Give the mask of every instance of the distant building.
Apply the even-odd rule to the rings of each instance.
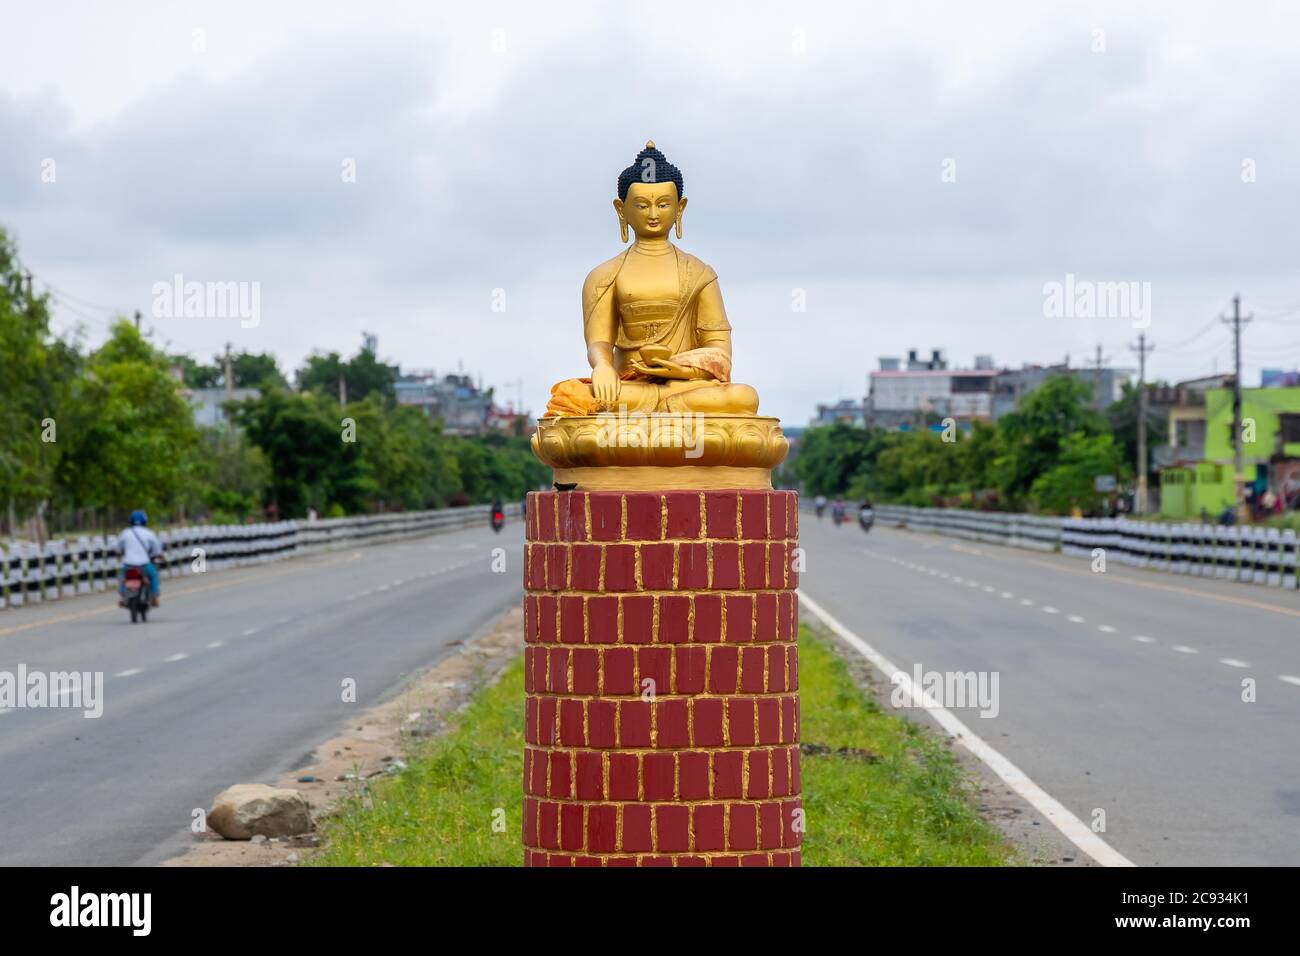
[[[1175,386],[1184,392],[1181,403],[1170,408],[1170,450],[1157,450],[1155,461],[1161,468],[1161,513],[1173,517],[1197,516],[1203,508],[1212,515],[1235,502],[1234,470],[1233,383],[1231,374],[1195,380]],[[1300,508],[1300,387],[1272,386],[1258,389],[1242,388],[1242,421],[1251,423],[1248,431],[1243,429],[1244,480],[1249,494],[1262,495],[1271,489],[1289,511]]]
[[[483,390],[476,386],[471,376],[462,374],[447,374],[440,377],[432,371],[418,370],[399,375],[394,385],[396,399],[399,404],[419,407],[428,417],[442,420],[444,433],[464,436],[479,435],[496,426],[492,419],[494,406],[490,390]]]
[[[1008,369],[1000,371],[993,385],[992,416],[995,421],[1014,409],[1020,400],[1043,384],[1049,378],[1055,376],[1067,376],[1083,383],[1093,392],[1095,405],[1100,410],[1105,410],[1121,396],[1123,384],[1131,380],[1132,370],[1112,367],[1092,368],[1072,368],[1063,363],[1048,365],[1026,364],[1019,369]]]
[[[887,428],[907,428],[922,425],[928,415],[954,419],[961,425],[976,420],[990,420],[992,416],[992,383],[997,374],[990,356],[980,356],[975,369],[951,369],[941,349],[933,349],[928,358],[920,358],[916,350],[909,351],[906,366],[897,358],[881,357],[879,370],[871,373],[864,417],[871,426]]]
[[[253,388],[235,388],[228,393],[226,389],[220,388],[182,389],[181,394],[187,398],[193,411],[195,424],[200,427],[212,428],[223,426],[228,423],[229,418],[223,406],[229,401],[239,402],[248,399],[256,399],[261,397],[260,389]]]
[[[1261,369],[1261,388],[1289,388],[1300,387],[1300,371],[1293,370],[1271,369]]]
[[[832,405],[818,404],[816,414],[809,426],[817,426],[841,423],[852,425],[858,427],[863,427],[866,422],[866,404],[852,399],[843,399]]]
[[[1174,467],[1198,462],[1206,458],[1206,393],[1212,389],[1231,389],[1235,377],[1228,373],[1181,381],[1171,386],[1150,387],[1148,391],[1148,407],[1154,410],[1164,410],[1168,421],[1168,445],[1153,448],[1153,465],[1158,468]]]

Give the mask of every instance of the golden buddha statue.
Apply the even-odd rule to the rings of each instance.
[[[589,272],[582,289],[583,329],[592,376],[557,382],[532,443],[537,456],[555,469],[557,487],[770,488],[770,469],[784,458],[789,447],[775,419],[756,416],[760,400],[754,388],[731,382],[732,351],[731,330],[714,269],[669,241],[670,229],[680,240],[686,203],[682,175],[650,141],[618,178],[615,206],[622,240],[627,243],[629,225],[635,238],[631,246]]]
[[[622,239],[626,244],[629,224],[635,237],[633,245],[589,272],[582,290],[584,333],[592,376],[588,379],[570,379],[554,385],[546,416],[586,415],[613,410],[756,414],[760,400],[752,387],[731,383],[731,333],[715,271],[699,259],[677,248],[668,238],[670,229],[681,239],[683,214],[687,204],[681,174],[650,141],[618,179],[618,198],[613,200]]]

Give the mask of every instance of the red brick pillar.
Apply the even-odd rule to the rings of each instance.
[[[618,865],[799,865],[801,837],[796,575],[791,566],[797,539],[797,494],[789,491],[585,492],[532,492],[527,504],[524,803],[525,865]]]

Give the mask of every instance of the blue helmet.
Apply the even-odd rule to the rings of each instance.
[[[131,513],[129,520],[130,525],[135,526],[140,526],[147,525],[147,514],[142,510],[136,510]]]

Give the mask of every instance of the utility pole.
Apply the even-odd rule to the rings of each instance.
[[[135,328],[138,333],[140,329],[141,319],[141,312],[137,308],[134,312],[134,322]]]
[[[345,373],[341,370],[339,374],[338,384],[339,400],[340,406],[347,405],[347,394]]]
[[[1139,368],[1137,406],[1137,485],[1135,507],[1135,512],[1140,515],[1147,513],[1148,491],[1147,421],[1147,398],[1145,375],[1146,356],[1154,349],[1154,343],[1147,345],[1144,333],[1140,333],[1137,347],[1130,346],[1131,350],[1137,353],[1139,358]]]
[[[1233,314],[1231,318],[1220,316],[1221,321],[1232,324],[1234,339],[1234,378],[1233,413],[1234,469],[1235,473],[1234,484],[1235,489],[1238,521],[1242,522],[1246,518],[1244,497],[1244,456],[1242,424],[1241,326],[1252,320],[1253,316],[1242,317],[1240,313],[1240,294],[1235,294],[1233,300]]]
[[[226,344],[223,362],[225,392],[227,402],[233,398],[233,389],[234,385],[232,367],[231,346],[229,342]]]
[[[1097,411],[1101,411],[1103,407],[1102,398],[1102,371],[1105,359],[1103,355],[1103,348],[1100,342],[1096,347],[1096,352],[1094,376],[1094,405]]]

